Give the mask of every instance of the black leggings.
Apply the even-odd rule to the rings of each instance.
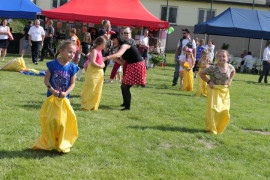
[[[130,89],[132,86],[133,85],[127,85],[122,83],[121,87],[123,99],[123,104],[124,104],[126,109],[130,109],[131,100],[131,96]]]

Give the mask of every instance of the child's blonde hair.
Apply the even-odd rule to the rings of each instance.
[[[89,32],[85,32],[83,40],[85,42],[91,42],[91,34]],[[87,41],[87,36],[90,37]]]
[[[76,47],[76,44],[75,46],[73,42],[69,40],[66,40],[62,42],[61,43],[58,47],[57,51],[55,55],[55,59],[57,59],[58,55],[60,54],[60,50],[64,50],[65,49],[69,46],[72,45]]]
[[[76,28],[72,28],[70,31],[70,33],[76,34]]]
[[[208,55],[208,50],[207,49],[203,49],[201,53],[203,56],[203,54]]]
[[[194,60],[193,53],[191,51],[190,55],[192,59],[193,60]],[[186,62],[188,58],[188,53],[186,53]]]
[[[222,50],[222,49],[218,51],[216,55],[217,56],[221,53],[225,53],[229,59],[230,57],[230,55],[228,51],[226,50]]]

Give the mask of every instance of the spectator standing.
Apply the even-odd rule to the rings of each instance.
[[[174,75],[173,82],[172,86],[176,86],[179,76],[179,70],[180,66],[179,59],[178,61],[180,55],[183,55],[183,49],[186,45],[189,49],[190,47],[192,50],[193,57],[196,57],[196,45],[195,41],[191,39],[190,35],[190,31],[187,29],[182,29],[182,33],[183,37],[180,39],[179,39],[175,53],[175,63],[176,63]]]
[[[204,39],[202,39],[199,41],[199,45],[197,45],[196,54],[196,58],[195,65],[193,69],[194,74],[195,72],[194,78],[196,78],[198,71],[199,67],[197,66],[200,58],[201,58],[202,49],[203,50],[208,48],[205,47],[205,43]]]
[[[263,70],[259,78],[258,82],[261,83],[261,82],[263,78],[263,76],[265,76],[264,79],[264,83],[268,83],[268,82],[267,78],[269,73],[270,67],[270,42],[266,48],[265,48],[263,56]]]
[[[29,31],[28,33],[29,37],[28,39],[29,41],[29,45],[31,46],[32,56],[32,61],[36,66],[38,63],[38,62],[40,46],[43,46],[43,44],[45,36],[45,32],[43,28],[43,27],[40,26],[40,20],[36,19],[38,20],[35,20],[35,26],[32,26]]]
[[[148,60],[149,44],[149,39],[148,34],[149,36],[149,32],[146,28],[144,31],[144,35],[140,37],[139,44],[139,51],[141,54],[141,55],[145,61],[146,69],[148,69]]]
[[[53,26],[53,22],[54,21],[50,20],[48,22],[48,29],[47,29],[44,41],[44,44],[41,52],[41,56],[40,61],[43,61],[45,56],[47,55],[47,51],[48,53],[49,51],[50,57],[54,57],[54,49],[53,38],[55,30],[54,30]]]
[[[0,29],[0,57],[1,55],[1,51],[3,51],[2,61],[4,61],[7,51],[7,50],[9,43],[9,38],[8,34],[10,33],[10,29],[7,25],[8,21],[5,19],[4,19],[1,24]]]
[[[81,44],[81,55],[80,60],[78,65],[80,69],[78,73],[78,80],[82,79],[81,78],[82,71],[84,67],[84,65],[89,58],[91,45],[91,36],[89,32],[86,32],[84,36],[83,40]]]
[[[22,59],[24,55],[26,50],[28,49],[29,45],[29,39],[28,41],[29,36],[28,33],[30,29],[33,25],[33,21],[29,20],[31,21],[28,21],[28,25],[24,27],[22,34],[25,36],[24,44],[23,49],[21,53],[21,54]]]
[[[80,45],[81,43],[79,39],[76,34],[76,28],[72,28],[69,34],[72,40],[72,37],[76,38],[76,43],[79,48],[80,48]]]
[[[208,44],[206,46],[207,49],[209,54],[209,58],[211,61],[212,63],[214,60],[214,53],[215,45],[213,44],[213,40],[211,39],[209,39]]]
[[[112,44],[110,38],[111,34],[110,36],[111,28],[111,24],[109,20],[103,20],[102,24],[103,26],[103,28],[99,30],[98,36],[102,36],[107,40],[107,44],[105,49],[102,50],[102,54],[104,58],[105,57],[109,55],[112,48]],[[105,75],[107,66],[109,62],[110,61],[104,61],[105,66],[103,70]]]
[[[96,28],[92,27],[93,28],[90,28],[88,32],[91,34],[91,42],[92,44],[90,45],[93,45],[95,40],[98,36],[98,33]]]

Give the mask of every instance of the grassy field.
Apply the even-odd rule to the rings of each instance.
[[[167,68],[160,67],[147,70],[147,88],[131,87],[132,97],[131,111],[120,112],[122,100],[119,82],[104,83],[100,109],[94,112],[86,112],[80,110],[81,99],[78,95],[83,86],[83,81],[77,81],[76,86],[72,94],[71,102],[77,117],[79,132],[79,136],[69,154],[60,154],[56,152],[34,151],[29,149],[41,132],[38,114],[41,106],[46,98],[46,88],[41,77],[24,75],[17,72],[0,71],[0,179],[208,179],[270,179],[270,95],[270,85],[256,83],[259,75],[237,73],[230,89],[231,99],[231,121],[224,133],[220,135],[214,135],[206,132],[204,123],[205,119],[206,101],[204,97],[199,98],[195,96],[195,92],[187,92],[179,91],[179,87],[172,87],[173,66],[172,55],[169,55]],[[33,65],[29,57],[24,59],[27,67],[42,70],[46,70],[45,62],[40,62],[38,66]],[[5,62],[0,61],[0,67],[17,55],[8,56]],[[109,66],[104,79],[108,80],[111,69]]]

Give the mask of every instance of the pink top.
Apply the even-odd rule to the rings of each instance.
[[[80,47],[76,46],[76,52],[74,58],[75,59],[79,58],[78,57],[79,52],[79,48]]]
[[[96,49],[93,50],[97,51],[96,63],[99,65],[101,65],[103,63],[103,59],[102,52],[103,51]]]
[[[192,67],[192,58],[188,58],[186,61],[188,62],[190,67]],[[186,58],[185,57],[185,59],[186,59]]]

